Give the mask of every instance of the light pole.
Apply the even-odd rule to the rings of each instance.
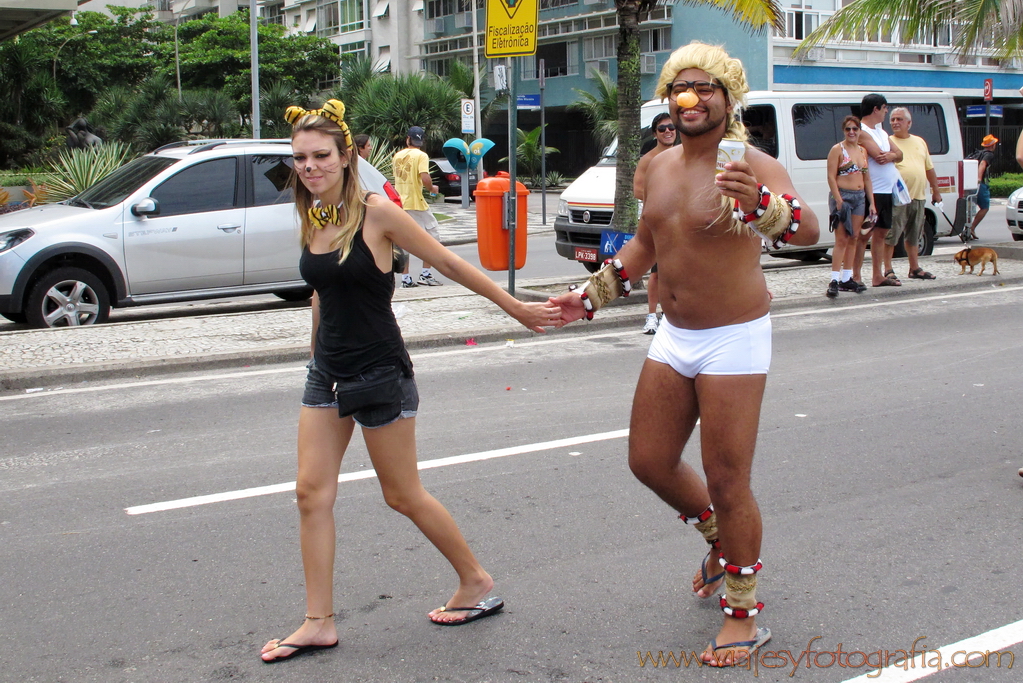
[[[56,52],[53,60],[52,73],[53,80],[56,81],[56,72],[58,56],[62,48],[72,39],[86,35],[94,35],[99,32],[96,30],[92,30],[85,32],[72,35],[63,41]]]

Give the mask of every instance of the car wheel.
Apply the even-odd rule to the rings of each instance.
[[[9,313],[0,313],[0,315],[10,321],[15,323],[22,324],[26,322],[26,316],[23,312],[21,313],[15,313],[11,312]]]
[[[827,255],[827,249],[823,250],[815,250],[799,253],[796,257],[799,261],[807,263],[814,263],[826,257]]]
[[[1023,241],[1023,234],[1013,233],[1011,233],[1014,241]]]
[[[274,292],[274,295],[283,300],[289,302],[299,302],[309,300],[314,292],[313,288],[301,288],[303,289],[285,290]]]
[[[74,267],[57,268],[42,277],[32,289],[27,300],[25,315],[29,326],[40,328],[89,325],[107,322],[110,310],[109,298],[106,288],[97,276],[86,270]]]

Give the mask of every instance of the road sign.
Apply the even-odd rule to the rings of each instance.
[[[465,134],[475,134],[475,103],[473,99],[461,99],[461,132]]]
[[[993,97],[993,79],[989,78],[984,80],[983,96],[985,101],[988,102],[992,101]]]
[[[487,0],[485,56],[489,58],[532,55],[536,53],[539,0]]]
[[[540,94],[518,94],[516,98],[517,102],[517,109],[540,109]]]
[[[994,117],[1003,117],[1003,105],[968,105],[966,109],[966,115],[968,118],[981,117],[988,115]]]

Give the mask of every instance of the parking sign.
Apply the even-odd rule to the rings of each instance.
[[[461,114],[461,132],[464,134],[475,134],[475,104],[473,99],[462,99],[460,108]]]

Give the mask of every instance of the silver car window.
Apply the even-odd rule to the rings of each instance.
[[[79,195],[79,198],[94,208],[100,209],[115,205],[121,202],[140,187],[167,168],[177,162],[175,158],[151,156],[145,156],[135,160],[116,170],[98,183],[87,189]]]
[[[188,167],[162,183],[150,195],[160,203],[160,216],[169,216],[231,209],[236,206],[236,157],[229,157],[204,162]]]
[[[289,186],[291,174],[291,158],[283,155],[255,155],[250,157],[252,162],[253,188],[254,192],[253,206],[260,206],[278,204],[286,204],[294,201],[293,191]]]

